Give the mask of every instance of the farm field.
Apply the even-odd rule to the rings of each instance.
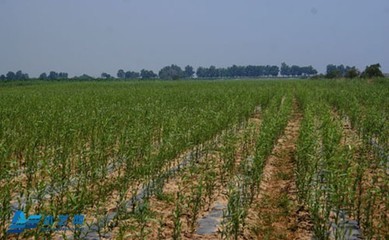
[[[363,80],[339,80],[245,80],[211,81],[88,82],[38,83],[15,85],[0,84],[0,235],[2,239],[262,239],[389,239],[389,79]],[[12,219],[17,209],[28,215],[41,214],[43,218],[37,227],[18,234],[7,234]],[[56,219],[52,225],[44,226],[43,219],[49,215],[55,219],[65,214],[70,217],[62,230],[55,229],[59,224]],[[77,229],[72,224],[74,215],[85,215],[84,224]]]

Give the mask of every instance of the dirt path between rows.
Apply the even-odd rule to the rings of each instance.
[[[294,176],[295,164],[294,155],[295,157],[296,147],[302,115],[298,110],[295,103],[292,116],[287,125],[283,135],[279,138],[269,158],[268,158],[265,166],[258,196],[249,210],[246,227],[243,234],[243,239],[312,239],[311,229],[312,225],[310,224],[308,212],[297,205],[297,189]]]

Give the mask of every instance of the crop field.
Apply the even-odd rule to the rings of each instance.
[[[74,82],[7,84],[0,85],[0,239],[389,239],[389,79],[361,80],[333,80],[267,80],[111,82]],[[14,216],[17,211],[22,211],[27,217],[39,214],[41,218],[33,228],[16,233],[8,232],[16,223]],[[82,223],[75,221],[76,216],[84,216]]]

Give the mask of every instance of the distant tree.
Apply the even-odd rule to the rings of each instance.
[[[337,65],[337,69],[340,74],[341,77],[344,77],[346,73],[346,67],[342,64],[338,66]]]
[[[90,76],[86,74],[82,74],[81,76],[76,76],[72,79],[86,81],[94,80],[94,77]]]
[[[345,66],[343,64],[336,66],[338,65],[329,64],[328,66],[327,64],[326,74],[326,78],[335,78],[346,77],[350,78],[351,77],[357,73],[359,74],[359,72],[355,67]]]
[[[360,74],[359,70],[355,67],[350,67],[352,68],[348,68],[346,71],[345,76],[347,78],[355,78],[359,76]]]
[[[14,72],[10,71],[6,74],[6,77],[9,82],[10,81],[16,80],[16,74]]]
[[[239,67],[235,65],[234,65],[228,68],[228,75],[232,78],[238,77],[240,76],[240,72],[241,72]]]
[[[48,78],[47,74],[44,72],[45,73],[41,73],[39,77],[40,80],[47,80]]]
[[[330,75],[334,73],[333,72],[337,71],[337,69],[336,65],[330,64],[329,63],[326,67],[326,75]]]
[[[123,78],[128,79],[138,79],[140,76],[141,75],[137,72],[132,71],[129,71],[125,72],[125,77]]]
[[[59,72],[61,73],[58,73],[58,79],[68,79],[68,73],[63,72]]]
[[[240,77],[244,77],[247,76],[247,70],[248,70],[246,66],[240,66],[234,65],[228,68],[227,67],[228,76],[234,78]],[[253,74],[255,74],[255,69],[254,72]]]
[[[54,80],[58,79],[58,73],[54,71],[50,71],[49,75],[48,76],[49,81],[50,80]]]
[[[106,79],[112,79],[113,77],[109,74],[104,72],[101,74],[101,78]]]
[[[225,68],[219,68],[219,74],[221,78],[228,78],[229,77],[228,72],[229,71]]]
[[[163,67],[159,72],[159,78],[165,80],[177,80],[184,77],[184,73],[180,67],[176,65],[172,64],[174,65]]]
[[[57,80],[61,80],[68,79],[68,73],[62,72],[56,73],[58,72],[52,71],[50,71],[48,76],[47,74],[46,76],[46,73],[42,73],[39,78],[42,79]]]
[[[341,72],[339,70],[335,69],[336,70],[333,70],[329,72],[327,72],[326,77],[326,78],[330,78],[330,79],[334,78],[338,78],[341,77]]]
[[[280,73],[282,76],[288,76],[292,75],[290,73],[291,70],[289,66],[284,62],[281,64]]]
[[[258,66],[256,72],[256,77],[264,77],[267,73],[267,66]]]
[[[280,69],[278,66],[272,66],[268,65],[264,66],[255,66],[251,65],[245,66],[240,66],[235,65],[225,68],[217,68],[214,66],[210,66],[209,68],[201,67],[197,68],[196,74],[198,78],[227,78],[250,77],[255,77],[270,76],[274,77],[278,76]]]
[[[308,65],[308,73],[307,71],[308,75],[312,76],[313,75],[317,75],[318,73],[319,72],[315,69],[310,65],[309,67]]]
[[[290,69],[290,74],[293,76],[301,76],[302,74],[301,68],[300,67],[296,65],[292,65]]]
[[[270,66],[269,73],[269,75],[273,77],[277,77],[279,73],[279,67],[277,66]]]
[[[20,70],[16,72],[15,75],[15,79],[18,80],[23,80],[24,79],[23,72]]]
[[[208,72],[208,77],[211,78],[217,78],[218,76],[218,69],[216,69],[216,67],[212,65],[212,66],[209,67]]]
[[[250,65],[249,65],[245,67],[245,71],[244,71],[246,76],[249,77],[255,77],[256,75],[256,66]]]
[[[201,78],[209,78],[210,73],[209,68],[203,67],[199,67],[197,70],[196,75]]]
[[[241,77],[246,76],[246,67],[244,66],[236,66],[236,77]]]
[[[308,66],[301,67],[301,71],[303,76],[309,76],[316,75],[318,73],[316,69],[315,69],[310,65]]]
[[[14,76],[14,80],[27,80],[29,79],[29,75],[26,73],[24,73],[20,70],[16,72]]]
[[[196,76],[199,78],[205,78],[206,70],[204,67],[198,67],[196,71]]]
[[[0,81],[6,81],[7,80],[5,75],[3,74],[1,75],[0,76]]]
[[[326,78],[333,78],[342,77],[342,73],[340,69],[337,66],[332,64],[328,64],[326,68]]]
[[[123,79],[125,78],[125,74],[124,70],[120,69],[119,71],[118,69],[117,76],[118,78]]]
[[[185,78],[192,78],[195,72],[194,71],[192,66],[188,65],[187,65],[184,70],[184,74]]]
[[[141,80],[142,79],[153,79],[157,77],[157,76],[152,70],[148,70],[142,69],[140,73]]]
[[[383,77],[385,77],[384,76],[380,69],[381,67],[379,63],[371,65],[366,67],[363,73],[362,71],[361,77],[366,78]]]
[[[290,67],[285,63],[282,63],[281,66],[281,70],[280,72],[282,76],[298,76],[296,77],[305,76],[312,76],[317,74],[318,73],[316,69],[314,69],[311,65],[307,66],[302,66],[302,67],[295,65],[294,65]]]

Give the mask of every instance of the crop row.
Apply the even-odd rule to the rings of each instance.
[[[387,97],[389,93],[385,83],[335,81],[259,81],[102,83],[60,83],[2,88],[0,98],[0,233],[4,237],[13,213],[18,209],[30,214],[37,213],[56,217],[61,214],[85,214],[87,226],[83,231],[63,233],[71,237],[144,238],[231,238],[238,239],[246,234],[248,227],[247,218],[254,204],[260,201],[260,186],[268,159],[292,115],[298,112],[303,116],[297,142],[295,177],[299,204],[308,209],[313,235],[319,239],[341,239],[353,234],[372,239],[388,237],[388,138],[389,134]],[[24,232],[21,237],[59,236],[57,232],[41,232],[37,230]],[[202,222],[210,221],[216,224],[216,228],[207,229]]]
[[[260,103],[266,105],[271,94],[267,87],[261,88],[256,85],[244,83],[236,85],[231,83],[219,84],[207,83],[203,85],[171,83],[150,86],[146,83],[121,85],[75,84],[32,86],[8,89],[1,96],[1,126],[0,130],[1,148],[1,219],[3,234],[14,208],[20,209],[27,213],[39,212],[56,216],[63,212],[74,214],[87,211],[91,218],[95,219],[109,210],[109,205],[119,206],[131,195],[137,193],[142,184],[150,181],[175,164],[173,160],[184,151],[209,139],[222,130],[247,118],[252,111]]]
[[[350,108],[350,102],[368,102],[356,93],[356,89],[349,90],[347,96],[340,94],[335,89],[333,93],[316,88],[319,92],[314,93],[304,90],[298,96],[304,112],[304,118],[299,136],[296,166],[296,182],[299,189],[299,199],[302,205],[308,206],[312,218],[314,235],[320,239],[346,239],[352,236],[357,239],[362,237],[379,239],[384,236],[388,236],[388,210],[387,197],[389,193],[387,167],[382,161],[388,161],[373,151],[369,140],[376,138],[381,144],[387,142],[387,138],[384,134],[387,129],[387,122],[378,132],[378,123],[382,118],[386,118],[386,112],[376,113],[379,120],[373,120],[364,114],[378,110],[370,106],[361,104]],[[357,110],[360,115],[354,115],[355,119],[349,123],[349,119],[340,114],[352,113]],[[377,106],[383,105],[380,101],[376,101]]]

